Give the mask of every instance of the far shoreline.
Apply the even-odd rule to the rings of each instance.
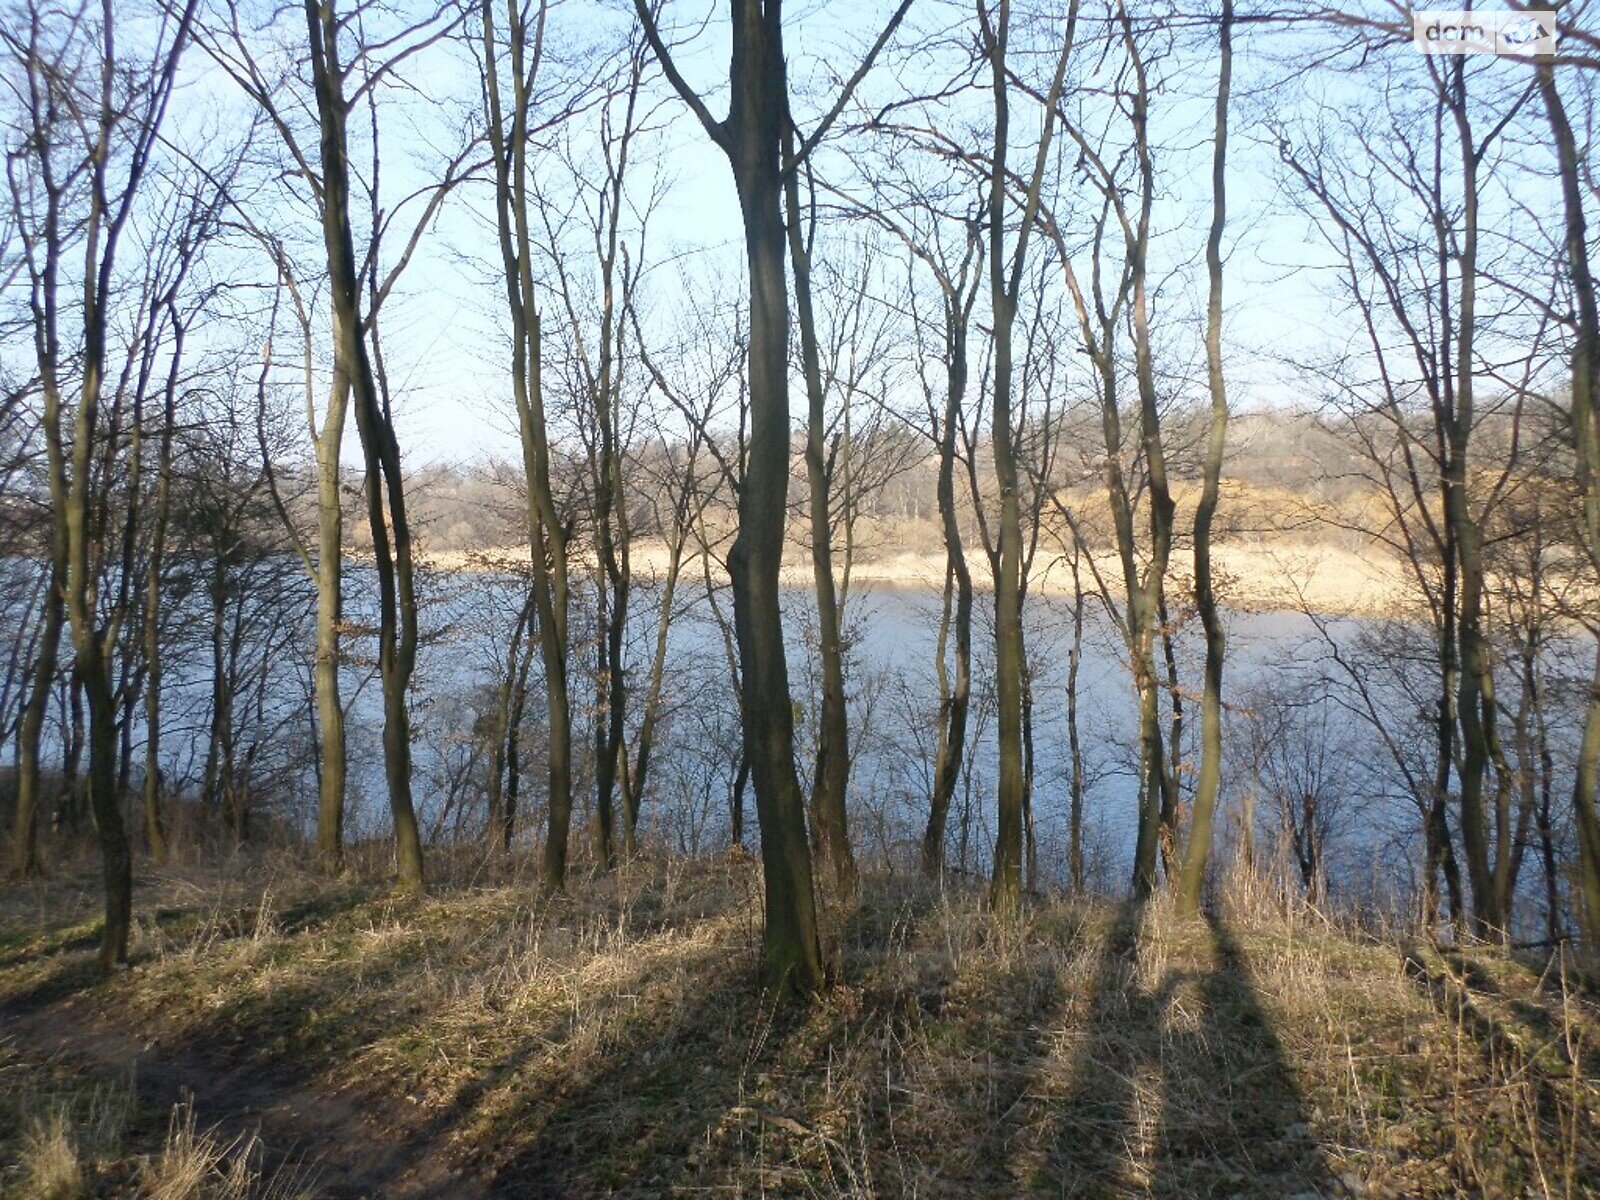
[[[1362,553],[1335,546],[1308,544],[1271,545],[1228,541],[1212,549],[1221,600],[1231,610],[1254,613],[1311,612],[1324,615],[1378,617],[1402,615],[1408,607],[1402,563],[1381,551]],[[850,590],[938,593],[944,584],[945,555],[911,552],[877,553],[852,565],[849,574]],[[528,545],[496,545],[478,550],[428,549],[424,541],[417,556],[424,568],[453,574],[496,571],[529,561]],[[1064,555],[1040,553],[1035,559],[1028,586],[1030,595],[1066,596],[1072,593],[1069,561]],[[664,541],[643,538],[631,548],[632,573],[642,582],[664,575],[670,555]],[[782,565],[782,586],[803,588],[811,583],[811,567],[800,547],[794,547]],[[702,585],[704,570],[698,550],[685,554],[680,570],[680,589]],[[992,591],[981,552],[971,556],[975,587],[984,594]],[[1189,555],[1175,551],[1171,567],[1173,581],[1183,584],[1188,578]],[[1114,589],[1122,575],[1110,555],[1097,555],[1103,575]],[[714,561],[710,574],[719,584],[728,581],[724,568]],[[573,566],[592,570],[591,556],[578,554]],[[1085,592],[1095,592],[1091,571],[1083,569]],[[366,560],[366,551],[355,551],[351,558]]]

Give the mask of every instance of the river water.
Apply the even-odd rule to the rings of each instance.
[[[1436,689],[1424,631],[1396,622],[1235,611],[1228,614],[1226,748],[1219,839],[1236,845],[1247,825],[1269,847],[1279,826],[1277,801],[1315,796],[1333,886],[1361,898],[1403,898],[1415,885],[1421,844],[1417,809],[1434,761],[1429,725]],[[928,591],[878,588],[853,592],[845,610],[853,762],[849,808],[859,856],[879,866],[912,864],[926,816],[939,709],[934,657],[941,599]],[[422,585],[423,640],[413,694],[415,795],[425,830],[434,838],[479,835],[484,817],[480,736],[520,598],[516,581],[481,572],[428,575]],[[647,837],[689,854],[726,846],[739,739],[724,636],[700,579],[684,579],[669,641],[662,721],[642,823]],[[311,592],[293,572],[246,604],[228,662],[245,684],[234,722],[236,761],[246,765],[256,803],[309,827],[316,790],[309,703]],[[1135,701],[1120,635],[1100,605],[1088,601],[1077,687],[1085,843],[1092,882],[1115,888],[1126,878],[1135,826]],[[1026,618],[1032,701],[1035,864],[1044,884],[1066,878],[1073,771],[1067,721],[1073,606],[1066,596],[1029,598]],[[175,602],[164,719],[166,772],[176,786],[194,791],[204,773],[213,669],[202,595]],[[350,711],[351,833],[378,837],[388,825],[380,755],[380,693],[361,619],[371,607],[367,571],[347,571],[348,654],[342,682]],[[992,702],[992,614],[982,593],[975,612],[973,704],[967,769],[951,816],[949,858],[959,870],[984,871],[990,857],[996,763]],[[1565,770],[1575,741],[1585,646],[1556,639],[1544,654],[1555,797],[1571,794]],[[784,595],[801,769],[811,758],[816,681],[811,597],[805,588]],[[1202,642],[1191,619],[1172,638],[1184,710],[1181,780],[1192,787]],[[581,592],[574,600],[572,685],[580,756],[592,731],[594,649],[582,616],[589,608]],[[659,593],[643,579],[636,588],[628,635],[636,722],[646,683]],[[537,839],[542,786],[540,686],[537,659],[530,680],[523,836]],[[1543,889],[1532,852],[1523,883]],[[749,796],[747,838],[758,836]],[[1514,679],[1504,679],[1501,697],[1514,696]]]

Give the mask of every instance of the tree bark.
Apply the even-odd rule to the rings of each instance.
[[[547,707],[548,830],[542,858],[543,886],[550,892],[565,888],[572,808],[571,717],[568,684],[568,533],[554,498],[542,383],[542,331],[535,295],[529,217],[527,139],[531,86],[540,66],[545,8],[541,3],[535,27],[530,31],[515,0],[508,4],[508,40],[512,90],[508,125],[502,97],[492,0],[483,0],[483,31],[490,142],[496,169],[496,214],[508,308],[512,321],[512,375],[527,492],[527,517]]]
[[[40,751],[43,728],[55,682],[65,615],[63,591],[65,545],[56,532],[59,522],[52,520],[51,549],[47,580],[43,597],[39,640],[31,670],[28,695],[19,721],[17,755],[17,807],[14,815],[13,870],[21,878],[32,878],[41,872],[38,831],[40,806],[43,796]]]
[[[819,843],[833,865],[836,884],[842,896],[854,896],[856,889],[856,868],[850,839],[846,801],[850,769],[850,755],[838,589],[833,564],[830,477],[825,465],[826,401],[811,284],[811,254],[800,199],[799,172],[791,123],[784,136],[785,190],[788,242],[808,406],[805,452],[814,590],[817,612],[822,681],[817,752],[813,777],[812,803]]]
[[[994,355],[992,394],[991,441],[1000,500],[995,578],[995,665],[999,770],[995,848],[990,897],[993,909],[1003,916],[1014,916],[1020,909],[1026,778],[1023,747],[1023,687],[1024,657],[1021,602],[1022,539],[1013,393],[1013,335],[1027,247],[1037,212],[1056,114],[1073,38],[1077,5],[1073,2],[1045,109],[1044,119],[1015,246],[1008,257],[1005,244],[1010,126],[1007,48],[1010,30],[1010,0],[1000,0],[992,18],[985,0],[978,0],[977,8],[982,49],[990,68],[994,123],[988,202],[988,248]]]
[[[1226,223],[1226,168],[1229,100],[1231,87],[1233,0],[1223,0],[1219,37],[1220,66],[1216,103],[1212,179],[1212,220],[1206,246],[1208,293],[1205,341],[1210,417],[1202,475],[1202,490],[1194,520],[1194,599],[1205,637],[1201,724],[1201,757],[1192,812],[1177,891],[1177,910],[1181,916],[1196,916],[1212,843],[1213,820],[1220,783],[1222,752],[1222,683],[1226,640],[1215,595],[1211,564],[1211,531],[1218,502],[1229,411],[1222,360],[1223,272],[1221,245]]]
[[[325,875],[336,876],[343,868],[343,835],[347,769],[345,720],[340,681],[342,614],[342,510],[340,492],[341,447],[349,393],[347,386],[331,392],[320,435],[315,435],[317,506],[317,536],[314,689],[320,750],[316,859],[319,870]]]
[[[1564,206],[1565,250],[1576,311],[1572,366],[1570,421],[1577,454],[1577,477],[1583,504],[1583,531],[1591,569],[1600,567],[1600,398],[1600,310],[1589,256],[1580,155],[1549,56],[1536,60],[1536,77],[1555,143]],[[1600,817],[1597,813],[1597,789],[1600,785],[1600,650],[1597,646],[1595,669],[1590,682],[1573,789],[1573,814],[1578,837],[1577,877],[1581,927],[1585,951],[1593,959],[1600,960]]]
[[[420,891],[424,886],[422,846],[412,798],[408,689],[415,662],[417,623],[410,530],[406,512],[399,449],[387,408],[380,399],[366,342],[366,327],[361,314],[361,279],[355,261],[349,209],[349,163],[345,129],[347,112],[338,42],[341,25],[332,0],[306,0],[305,7],[319,122],[323,192],[322,221],[332,300],[335,389],[346,385],[353,397],[365,464],[367,510],[379,588],[379,658],[383,692],[383,739],[385,774],[396,845],[397,885],[403,891]]]

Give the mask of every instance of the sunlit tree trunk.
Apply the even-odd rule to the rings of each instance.
[[[533,85],[542,62],[545,6],[540,4],[532,29],[515,0],[507,4],[510,91],[508,111],[500,77],[500,45],[494,30],[493,0],[484,0],[482,9],[486,92],[489,106],[489,138],[495,163],[497,224],[508,307],[512,323],[512,377],[527,488],[527,518],[533,570],[533,590],[545,680],[547,716],[548,827],[542,862],[544,886],[551,891],[565,888],[572,808],[571,715],[568,685],[568,532],[554,497],[543,388],[541,320],[535,295],[529,217],[528,125]]]
[[[383,738],[385,773],[396,846],[397,884],[403,890],[421,890],[424,885],[422,846],[411,793],[411,759],[408,692],[416,655],[417,625],[411,534],[406,512],[399,448],[390,416],[378,393],[361,313],[361,278],[356,265],[350,219],[349,190],[350,167],[345,132],[348,109],[338,42],[342,24],[331,0],[306,0],[305,6],[320,133],[320,164],[322,168],[322,225],[329,272],[333,324],[334,388],[350,388],[365,462],[366,499],[379,592],[379,656],[383,695]]]
[[[1212,174],[1212,221],[1206,245],[1208,288],[1205,339],[1210,418],[1202,470],[1202,490],[1194,520],[1194,598],[1206,641],[1201,720],[1201,757],[1192,812],[1177,891],[1177,907],[1180,915],[1196,915],[1212,843],[1213,820],[1220,783],[1222,752],[1222,680],[1226,639],[1215,594],[1211,565],[1211,530],[1218,503],[1228,417],[1228,405],[1222,359],[1223,274],[1222,239],[1226,223],[1226,169],[1229,95],[1231,90],[1233,2],[1223,0],[1219,37],[1220,66],[1216,101]]]
[[[1010,916],[1019,910],[1022,873],[1026,776],[1023,749],[1023,673],[1025,668],[1021,609],[1022,536],[1013,387],[1013,334],[1028,242],[1033,228],[1074,30],[1076,3],[1072,6],[1045,108],[1043,124],[1014,247],[1007,253],[1006,240],[1009,180],[1006,162],[1011,134],[1007,53],[1011,13],[1009,0],[1001,0],[992,14],[985,0],[978,0],[977,11],[982,46],[989,65],[994,116],[993,150],[990,163],[988,207],[989,268],[993,350],[991,441],[1000,500],[995,571],[995,666],[999,768],[994,866],[990,900],[997,913]]]
[[[796,318],[800,334],[803,374],[808,399],[805,453],[813,576],[822,682],[812,800],[819,843],[832,863],[837,887],[845,897],[855,894],[856,867],[850,838],[846,800],[851,765],[838,591],[833,559],[830,481],[825,465],[826,401],[812,292],[810,236],[814,236],[814,217],[808,222],[800,204],[799,165],[795,158],[792,127],[784,133],[785,187],[788,243],[795,287]]]

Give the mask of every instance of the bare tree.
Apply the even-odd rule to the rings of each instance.
[[[620,68],[596,86],[581,80],[572,96],[547,101],[539,122],[545,127],[563,119],[563,113],[595,107],[599,129],[578,128],[562,147],[573,189],[569,212],[560,213],[546,182],[532,178],[532,200],[537,204],[564,329],[579,435],[585,451],[595,557],[595,711],[593,733],[596,814],[602,862],[612,867],[621,853],[634,854],[637,812],[627,789],[629,696],[628,625],[633,590],[629,491],[625,468],[636,415],[628,403],[634,376],[630,338],[639,335],[638,321],[631,320],[644,264],[645,234],[654,197],[629,188],[641,138],[654,110],[642,91],[651,53],[636,24],[629,31]],[[577,252],[563,244],[566,224],[578,225]],[[513,181],[511,200],[529,201],[529,184]],[[533,64],[523,96],[530,94],[539,65]],[[589,162],[597,149],[604,170],[594,173]],[[624,809],[619,836],[617,802],[620,796]],[[512,177],[518,169],[513,151]]]
[[[764,989],[773,995],[811,994],[823,984],[803,802],[795,767],[792,701],[789,692],[779,595],[789,445],[787,359],[790,322],[785,265],[785,233],[781,210],[785,170],[796,171],[826,134],[910,6],[903,1],[826,116],[785,156],[782,146],[794,119],[790,111],[784,58],[782,0],[731,0],[730,104],[728,118],[719,122],[680,73],[646,0],[634,2],[662,71],[731,165],[744,223],[750,302],[749,378],[751,409],[749,453],[739,495],[739,532],[729,557],[743,683],[742,714],[762,830],[766,907],[761,974]]]
[[[1206,245],[1208,292],[1205,337],[1208,388],[1211,404],[1201,495],[1194,519],[1194,597],[1205,635],[1206,650],[1202,702],[1202,757],[1177,892],[1177,908],[1182,915],[1196,915],[1211,847],[1213,819],[1220,782],[1222,759],[1222,676],[1226,642],[1214,588],[1211,560],[1212,527],[1219,499],[1228,415],[1221,337],[1223,306],[1223,269],[1221,245],[1226,223],[1226,167],[1234,11],[1232,0],[1223,0],[1219,29],[1220,64],[1215,113],[1212,177],[1212,221]]]
[[[30,4],[24,29],[5,38],[20,76],[15,92],[22,98],[24,142],[8,159],[8,176],[25,257],[53,517],[52,572],[73,641],[74,666],[89,708],[87,792],[102,848],[106,896],[100,963],[106,970],[126,961],[131,920],[131,863],[117,786],[118,720],[113,658],[127,609],[132,531],[138,520],[137,489],[130,490],[120,539],[97,500],[96,487],[107,480],[100,459],[112,463],[131,447],[122,441],[123,397],[113,388],[128,375],[110,362],[112,325],[120,283],[118,256],[130,219],[143,201],[151,165],[161,151],[161,131],[196,5],[154,15],[148,42],[130,57],[122,54],[109,0],[93,16],[87,8],[65,13]],[[72,261],[83,263],[77,333],[62,330],[61,288]],[[123,551],[117,595],[101,596],[101,556],[109,546]],[[66,390],[75,383],[70,440],[64,429]],[[140,361],[137,338],[127,362]],[[36,687],[48,676],[36,669]],[[137,462],[126,466],[136,481]]]
[[[304,4],[305,29],[303,58],[291,51],[283,63],[272,60],[264,44],[288,10],[273,10],[262,23],[246,17],[243,0],[225,0],[199,33],[207,51],[257,107],[277,136],[292,169],[272,176],[312,213],[322,236],[321,263],[330,291],[332,366],[322,427],[318,431],[310,404],[313,362],[307,317],[312,305],[302,280],[294,305],[303,326],[308,415],[316,453],[318,489],[317,555],[302,555],[317,580],[319,592],[315,681],[321,753],[318,854],[325,870],[336,870],[341,857],[346,767],[338,674],[342,609],[342,516],[339,509],[340,451],[348,406],[353,399],[365,465],[368,526],[372,535],[379,606],[379,658],[383,678],[385,771],[395,827],[401,887],[422,885],[421,844],[410,794],[407,693],[418,644],[413,552],[378,319],[448,194],[467,172],[474,143],[463,144],[432,181],[393,204],[381,194],[379,91],[399,78],[404,64],[444,41],[456,26],[455,5],[442,4],[369,32],[365,22],[393,15],[365,8],[341,14],[335,1]],[[295,279],[283,242],[267,216],[242,217],[273,258],[275,273],[288,287]],[[351,162],[349,123],[365,106],[372,161],[359,175]],[[398,229],[404,238],[391,263],[384,258],[387,235]],[[352,180],[367,188],[367,213],[352,199]],[[356,255],[357,222],[362,225],[362,254]]]
[[[1503,936],[1511,903],[1508,887],[1513,833],[1509,821],[1512,772],[1500,743],[1491,646],[1485,626],[1483,526],[1514,485],[1515,441],[1509,459],[1480,484],[1475,437],[1486,415],[1523,402],[1524,391],[1514,384],[1485,408],[1479,385],[1497,372],[1479,343],[1494,334],[1493,326],[1479,311],[1479,289],[1488,278],[1481,263],[1480,211],[1502,135],[1532,92],[1531,85],[1493,95],[1490,107],[1472,98],[1463,57],[1428,60],[1426,100],[1413,108],[1388,88],[1383,109],[1402,125],[1427,131],[1394,147],[1379,144],[1357,113],[1344,116],[1344,141],[1316,135],[1302,146],[1280,137],[1281,154],[1335,253],[1371,362],[1342,364],[1327,374],[1390,510],[1382,536],[1399,550],[1433,621],[1439,650],[1434,792],[1427,821],[1430,882],[1443,870],[1454,916],[1461,918],[1447,810],[1452,775],[1459,783],[1459,823],[1475,933]],[[1421,217],[1431,237],[1394,236],[1401,206]],[[1486,800],[1485,782],[1492,764],[1495,795]],[[1540,338],[1534,336],[1527,355],[1537,355]]]
[[[1002,915],[1016,914],[1020,905],[1026,779],[1023,740],[1022,530],[1013,391],[1013,333],[1026,263],[1026,252],[1035,223],[1076,24],[1077,0],[1069,8],[1062,42],[1044,101],[1044,115],[1032,170],[1024,185],[1023,208],[1012,248],[1005,246],[1012,187],[1006,161],[1011,146],[1008,48],[1011,29],[1010,0],[1001,0],[995,10],[979,0],[977,10],[981,41],[991,74],[994,121],[987,216],[989,281],[994,353],[991,437],[1000,502],[995,579],[996,684],[999,746],[998,818],[991,902]]]
[[[512,321],[512,373],[527,490],[527,518],[533,565],[533,591],[544,671],[548,728],[548,829],[543,858],[544,886],[557,891],[565,886],[572,799],[571,709],[568,692],[569,527],[555,499],[542,370],[541,320],[535,295],[528,153],[536,83],[543,61],[547,6],[541,2],[534,11],[514,0],[508,5],[505,55],[510,75],[509,99],[503,94],[500,75],[502,50],[494,27],[493,0],[484,0],[482,7],[485,84],[490,145],[495,165],[497,222],[508,308]]]
[[[1563,203],[1565,264],[1572,290],[1573,326],[1569,422],[1576,453],[1576,475],[1583,508],[1583,547],[1592,570],[1600,570],[1600,305],[1597,301],[1584,208],[1584,164],[1556,78],[1554,62],[1542,57],[1535,65],[1535,78],[1554,140]],[[1590,955],[1600,956],[1600,818],[1597,814],[1597,790],[1600,786],[1600,653],[1598,649],[1589,691],[1574,781],[1573,810],[1579,845],[1579,884],[1582,926]]]

